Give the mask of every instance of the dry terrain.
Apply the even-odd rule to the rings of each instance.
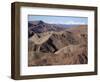
[[[81,64],[87,64],[88,62],[87,45],[87,25],[63,25],[49,24],[42,21],[30,21],[28,24],[28,36],[29,34],[28,43],[28,66],[38,66],[55,65],[64,65]]]

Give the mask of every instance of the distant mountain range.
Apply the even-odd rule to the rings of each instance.
[[[79,25],[72,25],[58,24],[49,24],[44,22],[40,20],[41,21],[29,21],[28,24],[29,31],[28,34],[29,32],[29,37],[33,35],[35,33],[40,33],[50,31],[61,31],[67,29],[65,28],[73,27],[77,27]]]

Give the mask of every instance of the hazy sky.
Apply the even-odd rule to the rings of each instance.
[[[88,18],[86,17],[76,17],[62,16],[52,16],[38,15],[29,15],[28,17],[28,21],[36,21],[41,20],[47,23],[60,24],[88,24]]]

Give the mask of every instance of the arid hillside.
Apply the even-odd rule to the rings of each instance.
[[[63,25],[49,24],[45,23],[42,21],[32,21],[28,23],[28,28],[29,28],[28,32],[29,36],[28,41],[28,66],[37,66],[54,65],[63,65],[80,64],[87,64],[88,62],[87,45],[87,25]]]

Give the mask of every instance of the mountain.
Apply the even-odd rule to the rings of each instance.
[[[87,25],[72,25],[68,27],[67,26],[68,25],[50,24],[46,23],[42,21],[30,21],[28,25],[29,32],[28,45],[28,66],[37,66],[54,65],[62,65],[79,64],[86,64],[88,63],[87,48]],[[30,36],[31,31],[33,34]],[[65,27],[66,26],[66,29]]]
[[[87,40],[86,36],[88,36],[84,34],[82,37],[82,34],[80,35],[77,34],[77,35],[74,33],[69,32],[69,31],[56,32],[50,31],[52,32],[47,32],[43,33],[35,34],[30,38],[29,39],[29,45],[31,41],[32,43],[33,41],[34,46],[32,47],[34,51],[35,48],[35,51],[38,50],[42,52],[49,52],[53,53],[58,50],[66,46],[71,45],[76,45],[84,43],[86,43],[86,38]],[[40,45],[40,49],[36,49],[36,45]]]
[[[29,21],[28,24],[28,34],[30,38],[34,33],[41,33],[49,31],[59,31],[67,29],[65,28],[73,27],[77,27],[79,25],[72,25],[58,24],[49,24],[44,22],[40,20],[41,21]]]
[[[28,34],[29,32],[29,37],[33,35],[35,33],[41,33],[49,31],[57,31],[63,29],[58,27],[57,27],[51,24],[48,24],[42,21],[32,21],[34,22],[30,21],[28,24],[29,30]]]

